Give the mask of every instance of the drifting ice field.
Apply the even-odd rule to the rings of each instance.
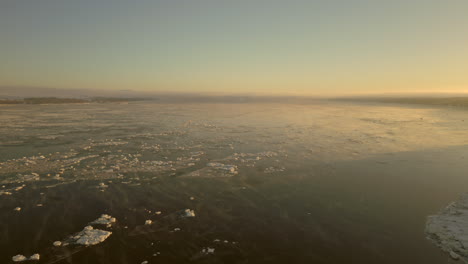
[[[468,189],[468,163],[466,159],[468,139],[468,120],[466,111],[438,108],[322,103],[310,105],[247,104],[162,104],[133,102],[129,104],[24,105],[0,106],[0,264],[23,260],[44,263],[208,263],[446,263],[447,256],[425,238],[424,229],[427,216],[435,213]]]

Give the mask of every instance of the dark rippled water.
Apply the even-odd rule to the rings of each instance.
[[[126,104],[51,105],[0,106],[0,249],[0,263],[9,263],[14,255],[41,254],[41,263],[219,263],[447,263],[447,257],[425,238],[424,229],[426,216],[434,213],[468,189],[468,146],[467,125],[463,120],[467,113],[459,110],[346,104],[287,105],[257,104],[176,104],[131,103]],[[113,233],[108,239],[98,245],[87,247],[72,245],[54,248],[53,241],[62,241],[79,231],[103,213],[113,216],[118,221],[106,229]],[[194,209],[196,217],[180,217],[180,210]],[[232,165],[232,171],[213,167],[209,163]],[[153,220],[153,225],[144,226],[145,220]],[[214,249],[214,253],[202,253],[208,248]]]

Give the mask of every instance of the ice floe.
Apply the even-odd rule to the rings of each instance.
[[[112,233],[113,232],[98,229],[94,229],[92,226],[86,226],[82,231],[72,237],[72,241],[76,244],[84,245],[85,246],[89,246],[98,244],[106,240]]]
[[[191,172],[185,175],[185,177],[206,177],[210,178],[221,177],[231,177],[238,174],[238,167],[235,165],[227,165],[222,163],[216,162],[210,162],[212,163],[207,163],[207,167],[194,171]]]
[[[269,173],[267,174],[278,172],[284,172],[285,170],[285,168],[283,167],[269,167],[265,169],[264,172],[265,173]]]
[[[105,225],[109,227],[118,220],[115,218],[106,214],[102,214],[99,218],[91,222],[81,231],[77,233],[72,235],[67,239],[63,241],[56,241],[52,244],[55,246],[62,246],[70,244],[75,244],[87,246],[95,245],[100,243],[106,240],[112,233],[112,232],[104,230],[96,229],[91,225]]]
[[[115,218],[111,216],[106,214],[102,214],[99,218],[91,222],[90,221],[90,225],[92,225],[97,224],[110,226],[111,224],[116,222],[116,218]]]
[[[237,172],[237,166],[233,165],[227,165],[220,163],[213,162],[206,165],[209,167],[211,167],[228,172],[234,174],[238,173]]]
[[[448,253],[454,259],[460,259],[467,263],[468,263],[468,192],[460,197],[460,199],[450,204],[439,212],[440,213],[428,217],[426,225],[426,233],[428,238],[444,251]]]
[[[182,215],[184,217],[195,217],[195,213],[194,210],[189,209],[185,209]]]
[[[214,248],[206,247],[208,248],[203,248],[202,251],[203,254],[214,254],[215,250],[215,248]]]
[[[27,258],[23,255],[16,255],[12,257],[12,261],[17,262],[21,262],[27,260]]]
[[[28,258],[26,256],[22,255],[19,254],[12,257],[12,261],[17,262],[21,262],[29,260],[32,261],[38,261],[40,259],[40,255],[36,253],[37,254],[34,254]]]

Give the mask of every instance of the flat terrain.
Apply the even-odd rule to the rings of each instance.
[[[344,98],[336,99],[337,101],[360,102],[375,102],[379,103],[400,104],[409,104],[431,106],[440,106],[461,107],[465,108],[468,107],[468,97],[442,97],[444,98],[436,97],[406,97],[408,98],[400,97],[364,97],[362,98]]]

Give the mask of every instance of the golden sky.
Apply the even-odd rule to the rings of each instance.
[[[329,0],[317,1],[241,0],[237,1],[209,0],[192,1],[184,0],[138,0],[134,1],[100,0],[62,1],[56,0],[9,0],[0,2],[0,59],[0,86],[16,86],[121,90],[126,89],[134,90],[208,93],[303,94],[327,94],[413,92],[468,92],[468,1],[402,0],[387,1],[373,0]]]

